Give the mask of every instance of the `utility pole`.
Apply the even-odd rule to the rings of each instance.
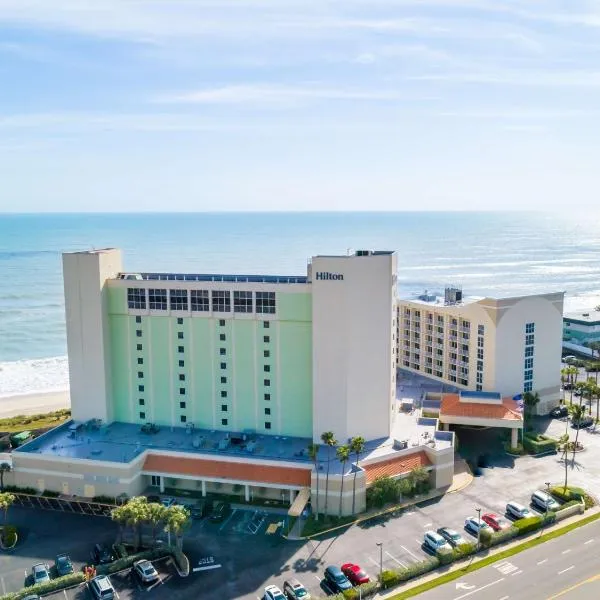
[[[477,508],[475,509],[478,515],[478,522],[477,543],[477,550],[478,552],[480,548],[480,544],[481,524],[481,513],[482,509],[481,508]]]
[[[383,568],[383,544],[382,542],[378,542],[375,544],[379,547],[380,551],[380,566],[379,579],[381,583]]]

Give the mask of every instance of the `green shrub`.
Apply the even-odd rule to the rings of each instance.
[[[77,572],[65,576],[56,578],[48,582],[39,584],[25,588],[16,593],[11,597],[15,600],[19,600],[30,594],[46,595],[69,587],[75,586],[83,582],[84,582],[84,576],[82,572]]]
[[[379,590],[379,583],[375,581],[371,581],[368,583],[363,584],[354,589],[358,590],[363,598],[375,595]]]
[[[480,543],[483,548],[488,548],[491,546],[491,542],[493,534],[493,530],[490,528],[485,528],[480,530],[479,539]]]
[[[472,555],[476,552],[476,543],[467,542],[457,547],[453,548],[454,560],[458,560],[465,557]]]
[[[581,501],[579,500],[569,500],[561,505],[560,507],[556,509],[556,512],[564,510],[573,506],[580,505],[581,505]]]
[[[453,562],[454,558],[454,554],[452,548],[439,548],[436,552],[436,556],[440,563],[440,565],[445,565]]]
[[[441,562],[435,557],[430,557],[416,563],[414,563],[408,566],[397,569],[400,581],[405,581],[429,572],[439,567]]]
[[[99,565],[95,568],[98,574],[102,574],[109,575],[128,568],[132,566],[135,561],[143,559],[153,560],[165,557],[172,553],[171,549],[166,547],[153,550],[147,550],[120,558],[108,564],[103,565]]]
[[[108,496],[104,495],[93,496],[92,501],[94,502],[102,504],[115,505],[115,497]]]
[[[490,547],[492,547],[506,542],[514,538],[519,534],[519,530],[515,526],[511,526],[511,527],[492,533],[490,541]]]
[[[124,558],[128,556],[128,553],[124,544],[120,543],[121,544],[115,544],[113,547],[118,558]]]
[[[525,434],[524,436],[523,443],[524,449],[533,454],[541,454],[549,452],[555,452],[558,445],[558,441],[547,436],[539,435]]]
[[[525,450],[521,444],[519,443],[516,447],[512,447],[509,442],[505,442],[504,445],[504,450],[510,454],[517,455],[521,455],[525,454]]]
[[[389,477],[386,476],[382,477],[378,477],[369,488],[367,491],[367,505],[382,508],[386,503],[397,502],[399,497],[399,482]]]
[[[48,498],[57,498],[59,495],[60,497],[60,492],[58,492],[50,490],[44,490],[41,495]]]
[[[183,552],[177,548],[172,548],[171,552],[176,563],[180,571],[186,574],[189,574],[190,568],[189,560]]]
[[[542,526],[552,524],[556,522],[556,513],[553,511],[549,511],[543,515],[542,518]]]
[[[585,490],[579,487],[566,486],[566,488],[563,486],[555,486],[550,489],[550,494],[557,498],[566,502],[573,500],[580,500],[584,498],[586,494]]]
[[[13,526],[8,525],[3,527],[2,532],[2,540],[3,544],[7,547],[12,547],[16,544],[17,540],[17,529]]]
[[[401,580],[398,572],[394,570],[383,570],[379,578],[380,580],[381,587],[385,589],[397,585]]]
[[[4,485],[4,491],[7,492],[26,494],[33,495],[38,495],[38,490],[34,488],[30,487],[22,487],[10,485]]]
[[[538,516],[533,516],[520,519],[515,521],[513,525],[517,530],[519,535],[523,535],[532,531],[538,530],[542,527],[543,523],[542,517]]]

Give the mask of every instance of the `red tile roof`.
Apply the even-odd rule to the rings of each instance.
[[[177,457],[155,454],[149,454],[145,461],[143,470],[149,472],[167,473],[174,476],[181,475],[191,475],[199,477],[229,479],[233,481],[250,481],[258,483],[282,484],[286,485],[311,486],[311,465],[304,468],[298,468],[264,465],[254,463],[221,461],[217,460]]]
[[[445,394],[442,398],[441,403],[440,416],[447,415],[452,416],[493,419],[506,420],[517,420],[522,421],[522,415],[517,409],[517,403],[510,398],[504,398],[501,404],[495,404],[460,401],[459,394]]]
[[[379,477],[385,476],[394,477],[407,473],[417,467],[426,467],[432,464],[424,451],[420,451],[412,454],[398,456],[384,460],[380,462],[366,465],[361,465],[366,474],[367,485]]]

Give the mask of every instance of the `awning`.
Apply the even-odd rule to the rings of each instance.
[[[288,516],[293,517],[299,517],[310,499],[311,492],[309,487],[305,487],[300,490],[293,503],[288,511]]]

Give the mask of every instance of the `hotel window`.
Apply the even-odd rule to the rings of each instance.
[[[145,412],[140,412],[139,414],[139,418],[141,419],[145,419]]]
[[[143,378],[144,375],[143,372],[139,371],[138,373],[137,371],[137,377],[139,378]]]
[[[226,398],[227,396],[227,391],[223,390],[220,393],[221,398]]]
[[[226,384],[227,382],[227,377],[222,376],[220,379],[221,384]]]
[[[270,365],[264,365],[264,372],[270,372]]]
[[[270,393],[265,393],[264,395],[264,399],[265,401],[269,401],[271,400],[271,396]]]
[[[170,291],[170,304],[171,310],[184,311],[188,311],[188,290],[174,289]]]
[[[140,406],[144,406],[145,404],[145,400],[143,398],[139,398],[138,401],[138,402]]]
[[[225,418],[221,420],[222,427],[223,426],[227,426],[228,424],[228,420]]]
[[[137,364],[139,365],[143,365],[143,358],[139,357],[137,359]]]
[[[534,334],[527,334],[525,338],[525,344],[528,345],[533,345],[534,343]]]
[[[178,362],[178,366],[180,367],[184,367],[185,365],[185,361],[183,360],[179,360]]]
[[[479,371],[483,371],[483,362],[482,360],[478,360],[477,363],[477,370]]]
[[[526,358],[524,368],[527,369],[532,369],[533,367],[533,358]]]
[[[179,389],[179,394],[181,395],[185,395],[186,392],[186,388],[182,387],[180,388]]]
[[[270,351],[268,350],[264,350],[263,354],[264,358],[269,358],[270,356]]]
[[[265,422],[265,429],[271,429],[271,422]]]
[[[180,331],[176,333],[178,334],[177,335],[178,339],[184,339],[184,333]]]
[[[530,334],[534,333],[535,329],[535,323],[527,323],[525,327],[525,332],[526,334]]]
[[[228,410],[228,406],[226,404],[222,404],[221,407],[221,411],[223,412],[227,412]]]
[[[224,319],[220,319],[219,322],[219,326],[224,327],[225,325],[225,321]]]
[[[177,324],[179,325],[183,325],[183,318],[179,317],[177,319]]]
[[[142,344],[137,344],[137,351],[142,351],[143,347]]]
[[[270,336],[263,336],[263,339],[264,343],[269,343],[270,341]]]
[[[534,354],[534,347],[532,346],[527,346],[525,349],[525,357],[532,357]]]
[[[484,346],[484,338],[482,337],[478,337],[478,343],[477,341],[478,348],[483,348]]]
[[[214,290],[212,293],[212,298],[213,312],[231,312],[231,300],[229,291],[225,291]]]
[[[127,293],[128,304],[128,308],[133,309],[146,309],[146,290],[139,288],[128,288]]]
[[[270,322],[268,321],[263,321],[263,328],[269,328],[270,326]]]
[[[179,405],[181,409],[185,409],[186,407],[186,402],[183,401],[179,403]]]
[[[477,383],[483,383],[483,374],[479,372],[476,375],[476,379]]]
[[[253,309],[252,292],[238,291],[234,291],[234,312],[239,313],[252,313]]]
[[[148,289],[149,299],[149,306],[150,310],[167,310],[167,289]]]
[[[209,312],[209,296],[207,290],[191,290],[191,295],[190,299],[191,303],[191,312]]]
[[[140,392],[144,392],[144,385],[138,385],[138,391]]]
[[[185,374],[179,374],[179,381],[185,381]]]
[[[482,386],[481,384],[477,384],[476,387],[476,391],[482,391]]]
[[[531,381],[528,381],[524,383],[524,392],[531,392],[533,388],[533,385]]]
[[[137,324],[141,324],[142,320],[141,321],[141,316],[136,316],[135,319],[135,321]]]
[[[180,417],[180,421],[183,423],[184,423],[188,420],[187,419],[185,415],[181,415]]]
[[[219,351],[221,356],[227,355],[226,354],[226,349],[224,348],[220,348]]]
[[[138,337],[142,337],[142,330],[138,330],[140,329],[136,330],[136,336]]]
[[[525,370],[524,376],[524,380],[527,382],[528,381],[532,381],[533,379],[533,370],[531,369],[527,369],[529,370]]]
[[[260,314],[275,314],[276,305],[275,292],[256,292],[256,312]]]
[[[478,325],[478,334],[479,336],[483,336],[485,330],[484,325]]]
[[[271,409],[269,408],[265,408],[264,411],[265,415],[270,415],[271,413]]]
[[[479,348],[478,347],[477,354],[477,359],[479,360],[483,360],[483,349]]]
[[[265,387],[270,387],[270,381],[269,379],[265,379],[264,382],[263,381]]]
[[[227,366],[225,362],[221,362],[220,364],[220,368],[223,370],[226,369]]]
[[[178,346],[178,353],[184,353],[184,346]]]
[[[223,333],[219,335],[219,340],[222,341],[226,341],[226,334],[223,334]]]

